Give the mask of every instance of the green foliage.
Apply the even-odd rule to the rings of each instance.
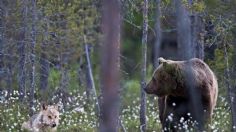
[[[204,3],[205,2],[200,2],[202,1],[193,3],[192,7],[194,11],[199,12],[203,12],[204,11],[206,7]]]

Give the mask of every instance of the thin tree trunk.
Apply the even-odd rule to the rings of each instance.
[[[6,6],[3,2],[2,0],[0,2],[0,87],[5,87],[1,84],[3,84],[2,80],[3,82],[5,68],[4,67],[4,49],[5,41],[3,40],[5,40],[4,36],[6,27],[5,29],[5,27],[6,23],[5,25],[6,19],[5,20],[6,16]]]
[[[118,120],[119,110],[119,92],[118,94],[119,88],[119,76],[120,78],[119,71],[119,65],[120,67],[119,61],[120,49],[119,51],[120,43],[120,26],[121,22],[120,13],[120,1],[118,0],[103,0],[102,3],[103,7],[102,18],[102,28],[104,35],[104,43],[102,46],[101,71],[101,75],[102,97],[101,114],[100,131],[103,132],[117,132],[118,130],[119,124]]]
[[[2,71],[4,66],[3,62],[3,58],[4,52],[3,54],[3,49],[4,45],[3,47],[4,43],[4,32],[5,28],[4,25],[5,25],[4,23],[5,19],[4,21],[5,15],[4,6],[6,6],[2,3],[4,2],[1,0],[0,3],[0,72]]]
[[[45,22],[45,26],[44,31],[46,34],[44,34],[43,39],[43,41],[40,46],[41,48],[40,62],[40,85],[39,89],[41,93],[42,96],[44,96],[43,99],[44,101],[45,97],[45,92],[48,88],[48,80],[50,68],[50,64],[48,59],[48,55],[46,53],[47,46],[46,48],[47,42],[46,37],[48,33],[48,29],[49,25],[48,22]]]
[[[101,113],[100,112],[100,107],[98,99],[96,90],[93,76],[91,64],[90,60],[89,49],[87,44],[85,44],[86,59],[87,61],[87,68],[89,76],[89,81],[92,88],[93,94],[93,99],[95,99],[95,105],[97,114]]]
[[[31,109],[30,114],[33,115],[34,109],[34,101],[35,85],[35,57],[36,53],[35,55],[36,38],[36,12],[37,14],[36,9],[36,0],[31,0],[32,8],[32,28],[31,35],[32,39],[31,44],[31,53],[30,57],[31,61],[31,66],[32,70],[31,68],[30,79],[30,111]]]
[[[60,61],[61,61],[60,68],[61,74],[60,87],[57,92],[58,92],[59,95],[62,100],[63,105],[67,107],[66,103],[68,103],[68,95],[67,88],[69,84],[68,68],[67,66],[68,64],[67,65],[68,61],[68,56],[65,52],[64,54],[61,54]]]
[[[156,35],[155,39],[156,38],[154,46],[154,68],[155,70],[158,66],[159,65],[158,60],[160,54],[161,38],[161,19],[160,21],[161,17],[160,19],[161,15],[160,2],[160,0],[155,0],[156,2],[156,17],[155,21],[156,19],[155,28],[155,37]]]
[[[228,57],[227,46],[224,42],[224,58],[226,66],[225,73],[225,81],[227,89],[228,96],[228,100],[231,108],[232,118],[232,132],[235,132],[236,130],[234,127],[236,127],[236,114],[235,103],[236,101],[235,96],[233,92],[235,90],[232,90],[230,82],[230,73],[229,66]]]
[[[8,98],[12,95],[13,89],[12,85],[13,83],[13,63],[12,65],[13,61],[13,57],[12,56],[13,52],[12,48],[9,48],[8,50],[8,54],[6,58],[7,59],[6,63],[7,61],[7,76],[6,81],[8,94],[7,97]]]
[[[12,40],[8,38],[14,37],[16,37],[10,34],[12,33],[7,34],[7,30],[11,28],[12,21],[6,19],[7,18],[13,17],[13,13],[8,9],[12,9],[16,8],[16,3],[7,3],[6,1],[1,3],[5,5],[4,10],[4,12],[3,12],[5,16],[3,18],[5,17],[5,21],[3,27],[4,25],[5,30],[3,36],[5,36],[5,38],[3,38],[3,42],[5,46],[6,44],[5,51],[6,55],[5,53],[3,60],[4,59],[6,78],[5,77],[7,90],[8,91],[7,98],[8,98],[12,95],[13,89],[13,62],[13,57],[14,49],[11,47],[13,47]]]
[[[18,76],[19,92],[19,97],[20,101],[24,101],[23,100],[25,96],[26,88],[25,90],[26,80],[26,71],[25,67],[26,63],[26,43],[25,43],[27,27],[27,19],[28,9],[26,5],[27,4],[27,0],[23,0],[21,9],[22,8],[21,12],[22,18],[21,24],[22,28],[21,28],[18,47],[19,59]]]
[[[146,94],[144,90],[144,89],[146,85],[146,73],[147,49],[147,41],[148,25],[148,0],[144,0],[143,13],[143,26],[142,43],[142,61],[141,78],[141,97],[140,114],[140,130],[143,132],[147,131],[146,130],[147,123],[146,120]]]
[[[44,51],[46,50],[44,42],[41,45],[42,52],[40,56],[40,61],[39,59],[40,63],[40,90],[42,94],[42,97],[44,92],[45,94],[45,92],[48,88],[48,81],[50,66],[48,58],[45,52]]]

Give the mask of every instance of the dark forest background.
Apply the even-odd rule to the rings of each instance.
[[[175,60],[184,60],[195,57],[202,59],[207,63],[217,76],[219,85],[219,95],[211,126],[212,131],[236,131],[236,106],[235,102],[236,78],[236,4],[236,0],[121,0],[14,0],[0,0],[0,127],[0,131],[19,131],[22,123],[39,110],[41,101],[60,104],[61,119],[58,131],[97,131],[98,127],[102,131],[110,130],[129,131],[160,131],[161,127],[158,112],[157,97],[145,95],[142,90],[146,82],[151,78],[153,71],[158,65],[157,61],[158,57]]]

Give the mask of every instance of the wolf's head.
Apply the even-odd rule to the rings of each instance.
[[[58,106],[56,105],[47,105],[43,103],[41,107],[41,109],[40,113],[42,113],[41,118],[41,120],[40,118],[42,124],[52,128],[56,128],[59,124],[59,115]]]

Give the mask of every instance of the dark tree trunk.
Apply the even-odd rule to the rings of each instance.
[[[48,81],[50,66],[50,65],[46,52],[45,54],[46,47],[44,43],[43,42],[41,46],[42,52],[40,56],[40,61],[39,59],[40,63],[40,90],[43,96],[43,94],[48,88]]]
[[[102,28],[104,35],[104,39],[101,54],[102,52],[101,59],[101,77],[102,97],[100,128],[100,132],[116,132],[118,131],[118,127],[119,121],[118,123],[119,107],[119,80],[120,75],[119,73],[119,69],[120,63],[119,65],[120,45],[120,28],[121,24],[120,9],[120,4],[119,0],[103,0],[102,3],[103,8],[102,17]]]
[[[235,51],[234,53],[233,58],[233,67],[232,69],[233,71],[231,76],[235,83],[234,84],[231,91],[231,95],[233,95],[233,100],[234,98],[232,105],[233,105],[232,108],[233,106],[232,110],[235,112],[232,112],[232,116],[233,120],[232,118],[233,122],[232,125],[233,125],[233,129],[232,131],[236,132],[236,126],[235,128],[236,124],[236,100],[235,102],[236,98],[236,53]],[[236,50],[236,29],[234,29],[234,36],[235,36],[233,40],[233,45],[234,51]],[[236,17],[234,21],[236,22]],[[235,3],[236,5],[236,2]]]
[[[193,12],[191,16],[191,37],[192,35],[191,42],[193,46],[194,56],[194,57],[198,58],[202,60],[204,60],[204,38],[203,40],[204,36],[204,24],[201,17],[200,17],[198,13]]]
[[[160,21],[161,13],[160,4],[160,0],[156,0],[156,17],[155,21],[156,19],[155,28],[155,37],[156,41],[155,39],[154,50],[154,69],[156,69],[157,68],[159,64],[158,61],[159,56],[160,58],[160,54],[161,38],[161,19]]]
[[[5,28],[6,30],[5,26],[6,18],[5,20],[6,16],[6,6],[3,1],[4,0],[1,0],[0,3],[0,87],[5,87],[1,84],[3,84],[4,76],[5,69],[4,66],[4,46],[6,45],[4,39],[5,41],[4,35],[5,37]]]
[[[31,65],[30,82],[30,98],[29,96],[30,102],[30,115],[33,115],[34,109],[34,101],[35,97],[34,99],[35,87],[35,58],[36,54],[35,54],[36,38],[36,12],[37,14],[36,9],[36,2],[35,0],[31,0],[32,8],[32,24],[31,39],[32,37],[31,46],[30,61]]]
[[[60,86],[57,92],[59,95],[62,101],[63,105],[67,107],[66,103],[68,103],[68,88],[67,88],[69,84],[68,68],[68,54],[64,53],[65,54],[61,54],[60,61],[61,61],[60,68],[61,73]]]
[[[9,38],[13,37],[15,36],[10,36],[10,35],[6,33],[8,28],[10,28],[12,22],[9,20],[5,19],[5,23],[3,23],[4,28],[6,29],[3,35],[4,37],[2,42],[6,45],[5,49],[5,53],[6,53],[4,56],[5,70],[6,76],[5,76],[7,91],[8,91],[7,98],[8,98],[12,95],[13,89],[12,85],[13,83],[13,52],[14,54],[13,44],[11,45]],[[12,9],[17,7],[15,3],[8,3],[5,1],[1,4],[4,4],[4,15],[6,15],[2,18],[9,18],[10,15],[12,18],[13,13],[10,12],[8,8]]]
[[[177,22],[177,34],[178,52],[178,58],[181,59],[185,59],[183,60],[189,59],[193,57],[193,53],[194,53],[191,41],[191,25],[189,15],[187,11],[182,3],[182,0],[176,0],[175,3],[176,10]]]
[[[6,56],[7,62],[6,60],[7,71],[7,75],[6,82],[8,94],[7,96],[8,98],[12,95],[13,89],[12,85],[13,83],[13,58],[12,56],[13,52],[12,48],[9,48],[7,53],[8,55]]]
[[[83,56],[82,56],[79,58],[79,62],[77,63],[79,63],[79,67],[77,72],[78,76],[78,80],[79,84],[81,87],[85,87],[85,82],[87,77],[85,76],[88,76],[84,74],[88,74],[83,71],[88,71],[84,68],[86,67],[84,63],[84,62],[85,57]],[[86,91],[86,95],[89,99],[89,94],[88,96]],[[87,90],[86,88],[85,90]]]
[[[143,26],[142,43],[142,61],[141,78],[141,88],[140,86],[141,93],[141,97],[140,114],[140,130],[143,132],[147,131],[146,130],[147,123],[146,120],[146,94],[144,90],[144,89],[146,85],[146,71],[147,55],[147,41],[148,25],[148,0],[144,0],[143,11]]]
[[[42,97],[43,95],[43,100],[44,100],[46,99],[45,94],[45,93],[48,89],[48,80],[50,68],[50,64],[48,58],[47,51],[46,53],[47,49],[47,45],[48,41],[47,42],[47,37],[49,25],[48,21],[47,23],[46,21],[43,29],[44,33],[45,33],[43,37],[43,41],[40,46],[41,48],[40,61],[39,59],[40,67],[40,76],[39,89],[41,93]]]
[[[4,53],[3,50],[4,52],[3,48],[4,46],[3,47],[4,43],[4,32],[5,28],[4,25],[5,25],[4,23],[5,19],[4,21],[5,12],[4,7],[6,6],[2,3],[4,2],[1,0],[0,3],[0,74],[2,73],[4,65],[3,62],[3,57]],[[0,77],[1,79],[1,74]]]
[[[19,92],[19,97],[20,101],[24,101],[23,100],[25,96],[26,88],[25,90],[26,80],[26,71],[25,67],[26,63],[26,45],[25,38],[26,40],[27,23],[27,19],[28,9],[26,5],[27,4],[27,0],[25,0],[22,2],[21,9],[22,7],[21,12],[22,17],[21,24],[22,27],[20,31],[18,47],[19,59],[18,76]]]
[[[178,59],[181,60],[187,60],[194,57],[195,49],[194,45],[192,42],[192,38],[191,23],[189,15],[189,13],[182,2],[182,0],[176,0],[175,2],[177,22],[177,32],[178,52]],[[190,63],[189,62],[189,66],[186,68],[186,72],[184,74],[185,78],[187,78],[188,79],[186,83],[189,100],[191,102],[189,107],[192,108],[190,111],[193,117],[198,123],[195,127],[196,127],[197,131],[203,131],[204,127],[203,120],[203,113],[204,115],[203,107],[201,101],[202,100],[200,94],[200,92],[198,92],[196,86],[196,82],[193,78],[194,75],[193,74],[191,67],[192,67]]]
[[[236,126],[236,108],[235,93],[234,95],[235,90],[233,89],[231,84],[230,83],[230,78],[231,80],[230,75],[229,64],[228,59],[229,61],[228,55],[227,46],[223,41],[224,45],[224,58],[226,66],[225,73],[225,82],[227,89],[228,97],[228,101],[230,105],[231,109],[232,117],[232,131],[235,132],[236,130],[234,127]]]

